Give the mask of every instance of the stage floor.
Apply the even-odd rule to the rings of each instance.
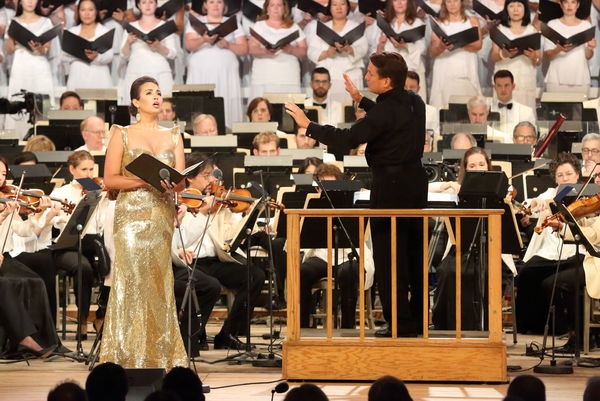
[[[61,358],[50,361],[32,360],[29,367],[25,362],[0,365],[0,401],[41,401],[46,399],[48,391],[58,383],[67,380],[73,380],[84,386],[88,371],[86,365]],[[225,362],[213,364],[197,361],[196,365],[198,373],[204,384],[210,385],[212,389],[206,400],[241,401],[267,401],[275,384],[257,384],[219,389],[214,387],[246,383],[275,381],[281,378],[281,368],[257,368],[247,364],[231,365]],[[408,388],[414,400],[433,401],[491,401],[502,400],[507,389],[507,384],[459,384],[437,383],[408,383]],[[539,375],[547,386],[547,401],[580,400],[588,378],[600,374],[600,368],[575,367],[575,374],[559,376]],[[353,400],[366,400],[369,383],[341,383],[318,383],[332,401]],[[541,342],[541,336],[519,336],[517,345],[512,345],[512,336],[506,335],[509,356],[508,365],[519,365],[524,369],[532,367],[538,363],[538,358],[524,356],[525,345],[533,341]],[[253,325],[253,342],[259,343],[258,352],[266,353],[267,341],[259,337],[268,330],[263,325]],[[214,361],[226,357],[228,351],[212,350],[201,353],[201,360]],[[64,344],[71,349],[75,349],[74,335],[70,334]],[[208,328],[209,336],[216,333],[220,325],[211,323]],[[94,336],[90,335],[90,339],[84,343],[84,350],[88,351],[91,347]],[[600,357],[600,352],[593,352],[588,357]],[[284,395],[275,395],[276,400],[282,400]],[[509,373],[512,378],[521,373]],[[560,340],[557,344],[562,344],[565,340]],[[523,373],[533,373],[529,370]]]

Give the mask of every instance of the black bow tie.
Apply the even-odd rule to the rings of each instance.
[[[499,102],[498,107],[501,109],[505,107],[509,110],[511,110],[513,106],[513,103],[509,103],[505,104],[504,103],[500,103]]]
[[[319,103],[314,103],[313,102],[314,106],[319,106],[323,108],[324,109],[326,109],[327,105],[327,103],[317,104]]]

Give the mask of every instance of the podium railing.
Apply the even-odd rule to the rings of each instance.
[[[290,209],[285,211],[287,215],[287,301],[288,308],[287,335],[284,345],[283,374],[287,379],[373,380],[385,374],[395,374],[405,380],[475,381],[506,381],[506,347],[503,341],[501,289],[501,220],[502,210],[460,209],[338,209]],[[365,240],[365,231],[369,218],[378,217],[391,219],[391,287],[392,301],[391,338],[376,338],[365,334],[365,275],[364,258],[359,258],[359,314],[358,337],[335,337],[333,326],[333,221],[336,217],[347,218],[358,218],[359,234],[358,253],[364,256]],[[303,336],[300,327],[300,238],[302,218],[317,217],[325,218],[328,248],[326,304],[326,334],[324,338]],[[429,327],[429,235],[429,217],[445,217],[454,221],[454,234],[456,247],[455,318],[455,336],[451,338],[431,338]],[[397,297],[397,278],[396,253],[397,218],[422,218],[423,230],[423,309],[422,336],[414,338],[398,338],[396,301]],[[467,338],[461,328],[461,260],[461,222],[462,218],[482,218],[487,220],[487,276],[487,322],[488,332],[486,337]],[[358,356],[362,354],[361,350],[377,359],[371,363]],[[472,369],[464,368],[465,356],[469,358]],[[418,363],[420,367],[417,371],[408,361]],[[318,362],[326,359],[326,364]]]

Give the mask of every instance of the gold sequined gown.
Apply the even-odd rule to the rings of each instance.
[[[175,302],[171,261],[171,245],[173,233],[174,207],[172,200],[153,188],[146,187],[127,191],[121,190],[116,201],[114,224],[115,259],[112,264],[113,280],[104,325],[100,362],[114,362],[126,368],[169,368],[186,365],[186,355],[179,329]],[[132,176],[123,168],[142,153],[151,153],[146,150],[128,148],[127,127],[122,127],[121,131],[124,145],[124,150],[121,166],[123,175]],[[153,156],[174,167],[175,155],[169,150]],[[179,133],[173,130],[171,135],[175,144],[178,140]]]

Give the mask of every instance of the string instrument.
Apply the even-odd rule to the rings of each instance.
[[[583,197],[571,203],[567,208],[574,218],[580,218],[594,213],[600,211],[600,193],[587,197]],[[534,231],[539,234],[547,227],[549,226],[549,222],[553,220],[557,220],[561,222],[566,222],[563,214],[559,212],[545,219],[539,227],[535,227]]]
[[[216,197],[221,198],[229,202],[229,205],[224,204],[224,206],[229,208],[234,213],[245,212],[256,199],[251,197],[250,191],[246,189],[237,189],[233,188],[227,189],[223,186],[219,186],[215,183],[211,184],[210,193]],[[285,206],[276,202],[269,198],[268,197],[265,204],[272,209],[283,210]]]
[[[41,198],[46,194],[40,189],[30,189],[28,190],[22,190],[20,193],[19,199],[35,208],[38,208]],[[54,197],[49,196],[49,199],[53,201],[57,202],[61,204],[61,208],[66,214],[71,214],[76,206],[76,204],[69,201],[65,199],[61,199]],[[6,185],[5,188],[8,187],[10,188],[9,194],[15,196],[17,188],[13,185]],[[3,192],[7,193],[4,188]]]
[[[195,188],[187,188],[179,193],[175,193],[175,204],[177,205],[182,204],[186,205],[188,210],[195,216],[198,212],[199,208],[205,203],[204,199],[211,195],[205,195],[199,190]],[[221,205],[227,206],[231,205],[231,202],[225,199],[219,197],[215,197],[215,206],[217,207]]]
[[[542,156],[546,149],[549,145],[553,138],[557,135],[558,131],[563,123],[566,119],[566,116],[561,113],[551,128],[546,136],[543,141],[536,143],[535,150],[533,156],[538,158]]]
[[[19,206],[19,214],[26,215],[34,213],[39,213],[43,211],[39,206],[41,195],[40,198],[34,198],[33,202],[31,198],[24,195],[22,189],[19,193],[19,188],[13,185],[6,184],[0,190],[0,202],[5,203],[13,201],[16,201]]]
[[[19,213],[22,214],[26,214],[37,213],[41,211],[41,210],[35,208],[29,204],[21,200],[16,201],[19,207]],[[4,203],[13,202],[15,201],[13,197],[11,197],[2,192],[0,192],[0,203]]]

